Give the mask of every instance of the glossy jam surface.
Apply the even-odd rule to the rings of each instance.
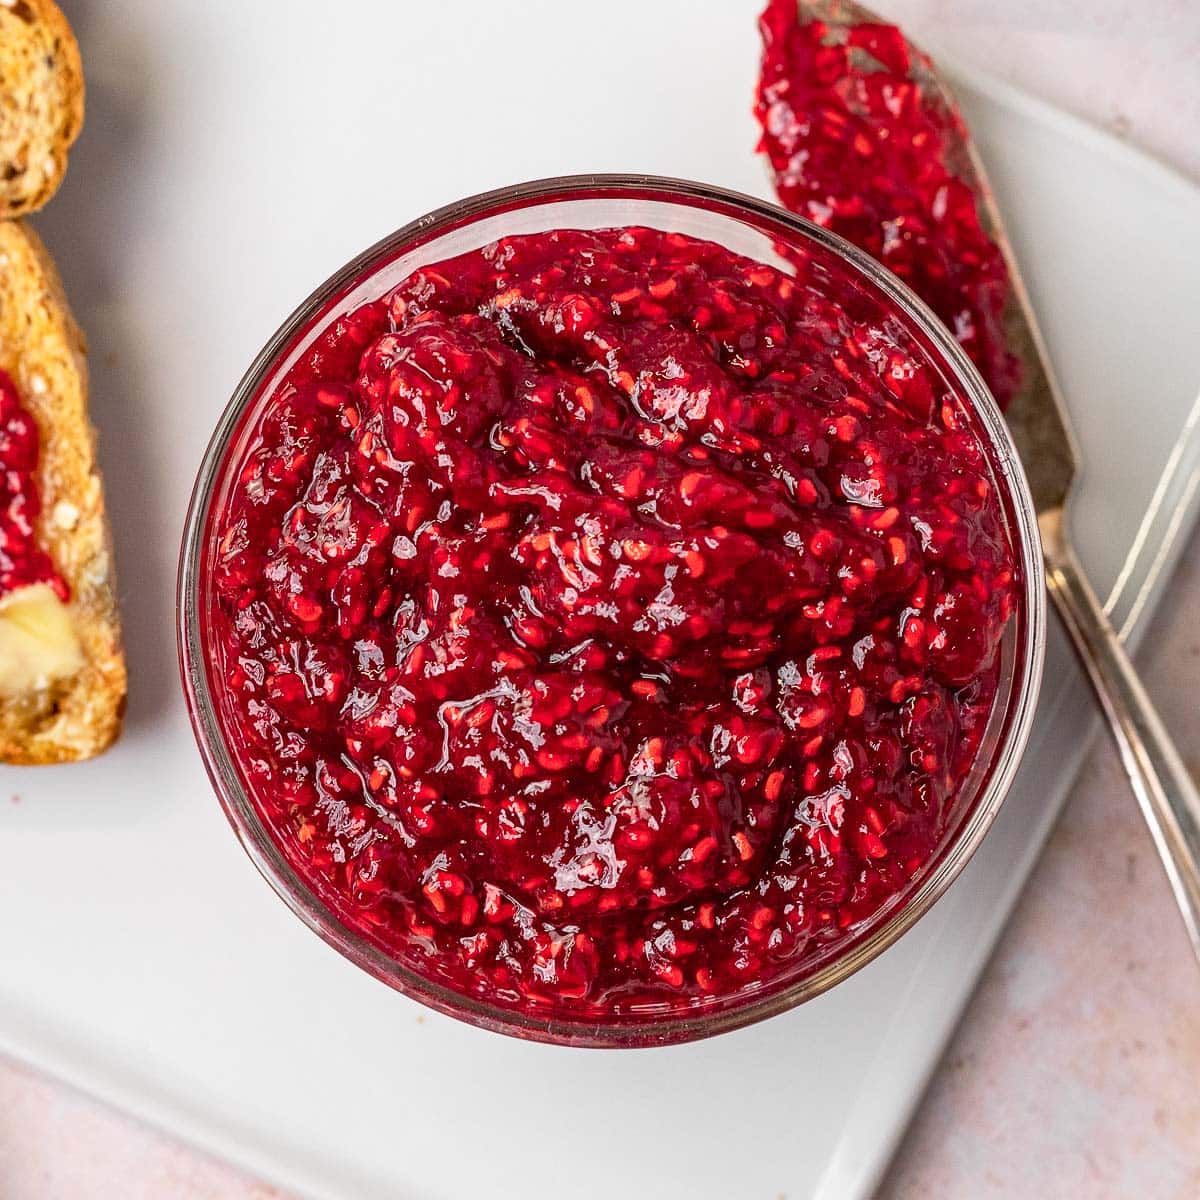
[[[35,529],[40,512],[40,500],[36,480],[39,451],[38,431],[11,378],[0,370],[0,596],[30,584],[45,583],[50,584],[64,601],[68,598],[68,589],[46,552],[38,544]]]
[[[222,722],[254,803],[303,879],[349,924],[425,976],[501,1005],[583,1019],[682,1009],[769,983],[835,946],[908,882],[934,852],[976,753],[999,681],[998,644],[1014,604],[1014,556],[975,426],[897,319],[880,313],[867,293],[812,266],[795,279],[712,244],[641,228],[519,236],[416,272],[387,296],[334,323],[264,404],[214,522],[209,639]]]
[[[973,189],[956,173],[953,160],[967,134],[961,118],[909,77],[914,61],[902,33],[891,25],[861,24],[837,31],[820,21],[798,21],[796,0],[770,0],[760,22],[765,47],[755,110],[762,128],[760,148],[769,158],[782,204],[859,246],[904,280],[942,319],[970,355],[1002,408],[1015,393],[1021,375],[1018,361],[1008,348],[1003,319],[1011,288],[1001,252],[982,227]]]

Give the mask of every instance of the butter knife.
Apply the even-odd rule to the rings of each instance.
[[[1068,413],[1055,380],[1036,319],[981,160],[969,137],[956,135],[948,151],[954,173],[973,187],[980,200],[980,218],[1004,255],[1013,285],[1005,323],[1010,346],[1023,365],[1023,381],[1006,414],[1036,506],[1050,596],[1097,696],[1170,883],[1194,951],[1200,960],[1200,795],[1079,561],[1071,539],[1070,511],[1080,460]],[[798,0],[799,20],[826,22],[831,40],[843,41],[850,25],[887,22],[852,0]],[[911,77],[926,98],[957,112],[951,92],[928,58],[910,43]],[[864,51],[853,50],[863,69],[872,70],[872,60]]]

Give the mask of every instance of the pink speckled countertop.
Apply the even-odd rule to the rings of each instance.
[[[1194,1200],[1200,1188],[1200,980],[1147,834],[1108,743],[1099,740],[880,1194],[880,1200],[935,1197]],[[1012,0],[878,0],[916,36],[1118,132],[1200,179],[1200,6],[1192,0]],[[13,1200],[263,1200],[280,1194],[18,1065],[0,1061],[0,1198]],[[1200,541],[1196,537],[1147,638],[1141,661],[1147,683],[1194,771],[1200,772],[1200,707],[1194,702],[1200,674]],[[1121,79],[1119,102],[1111,81]]]

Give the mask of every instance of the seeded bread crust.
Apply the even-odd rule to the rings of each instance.
[[[79,49],[69,24],[53,0],[0,0],[0,216],[19,216],[40,208],[57,189],[66,168],[68,151],[82,128],[84,109],[84,84]]]
[[[0,701],[0,763],[45,764],[89,758],[107,748],[119,734],[125,703],[126,677],[115,597],[110,537],[95,456],[95,436],[87,415],[87,380],[84,337],[70,314],[59,278],[50,256],[34,232],[23,221],[0,221],[0,367],[11,376],[37,425],[42,445],[37,479],[43,507],[37,535],[71,589],[70,613],[87,663],[76,675],[19,700]]]

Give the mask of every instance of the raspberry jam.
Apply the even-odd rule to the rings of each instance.
[[[952,161],[967,133],[961,117],[909,75],[914,64],[907,41],[895,26],[864,23],[836,30],[820,20],[798,21],[796,0],[770,0],[760,20],[764,49],[755,111],[762,128],[760,147],[771,163],[779,198],[786,207],[856,244],[906,282],[942,319],[973,360],[1002,408],[1013,396],[1019,383],[1020,363],[1008,349],[1003,319],[1011,288],[1002,253],[982,227],[972,186],[955,174]],[[916,65],[928,70],[928,60],[920,55]]]
[[[50,558],[36,541],[35,528],[40,512],[40,500],[35,475],[39,457],[39,439],[37,427],[8,374],[0,370],[0,596],[35,583],[48,583],[64,602],[68,599],[68,590],[64,580],[57,573]]]
[[[213,517],[207,634],[219,719],[251,800],[295,870],[340,920],[425,977],[505,1008],[599,1022],[624,1014],[689,1010],[763,987],[828,955],[905,886],[938,849],[975,758],[999,683],[1001,637],[1016,603],[1014,551],[975,423],[902,323],[811,263],[793,277],[713,244],[641,227],[520,235],[417,271],[386,296],[333,322],[253,416]]]

